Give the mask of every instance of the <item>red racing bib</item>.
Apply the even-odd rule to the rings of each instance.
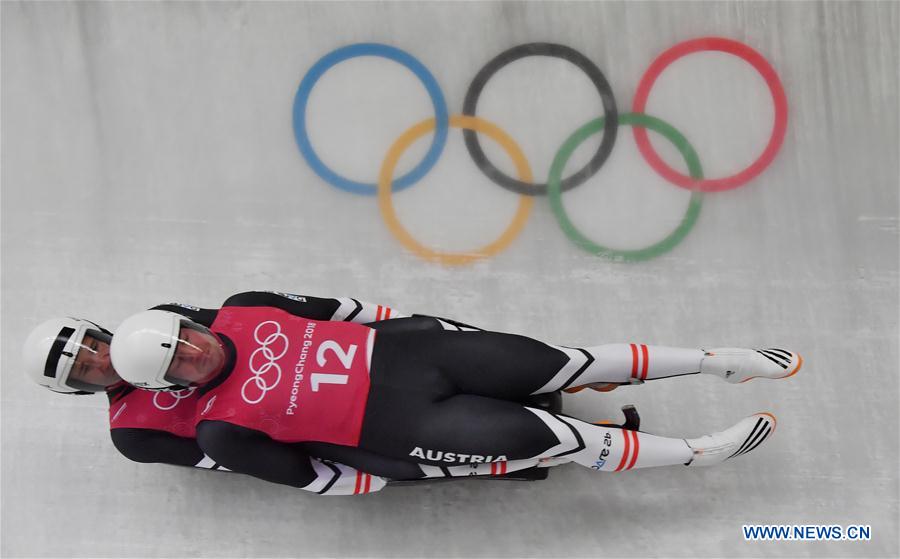
[[[375,330],[361,325],[345,322],[318,321],[295,316],[280,309],[269,307],[222,307],[210,330],[231,339],[236,349],[235,367],[226,380],[202,396],[198,404],[198,420],[220,420],[264,432],[275,440],[286,442],[316,441],[351,446],[358,444],[370,384],[369,371]]]
[[[195,438],[196,413],[199,396],[195,387],[183,390],[166,392],[137,389],[133,390],[111,405],[109,409],[110,428],[132,428],[164,431],[180,437]]]

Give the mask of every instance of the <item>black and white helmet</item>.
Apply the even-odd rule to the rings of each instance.
[[[81,394],[105,391],[105,386],[90,384],[69,377],[80,349],[87,347],[83,342],[86,335],[110,345],[112,334],[92,321],[68,317],[51,319],[41,324],[30,333],[23,347],[23,358],[27,376],[38,384],[58,393]]]
[[[175,355],[181,329],[186,328],[209,334],[208,329],[179,314],[161,310],[147,310],[127,318],[119,327],[110,349],[113,365],[125,381],[140,388],[154,390],[176,390],[192,386],[189,382],[170,374],[169,368]]]

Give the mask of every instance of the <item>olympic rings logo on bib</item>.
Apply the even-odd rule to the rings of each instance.
[[[249,404],[255,404],[260,402],[267,392],[275,388],[281,380],[282,375],[281,366],[276,362],[285,355],[289,348],[289,343],[286,335],[281,332],[280,324],[275,321],[264,321],[258,325],[254,331],[254,340],[261,345],[251,353],[248,365],[252,376],[247,379],[242,387],[241,393],[243,400]],[[259,396],[251,399],[247,394],[248,387],[253,394],[258,390]]]
[[[452,265],[466,264],[498,253],[507,247],[521,231],[530,214],[535,196],[546,195],[554,215],[563,232],[578,246],[593,254],[616,260],[639,261],[656,257],[674,248],[694,226],[701,208],[703,193],[719,192],[740,187],[759,175],[773,161],[783,142],[787,126],[787,99],[778,75],[762,55],[743,43],[722,37],[704,37],[679,43],[659,55],[640,79],[630,113],[620,114],[610,85],[599,68],[584,55],[568,46],[549,43],[527,43],[508,49],[495,57],[479,70],[466,92],[461,115],[450,115],[442,92],[435,78],[423,64],[410,54],[395,47],[372,43],[361,43],[339,48],[318,60],[301,80],[293,104],[293,124],[296,141],[302,155],[314,172],[329,184],[351,193],[376,196],[381,214],[391,233],[408,249],[426,260]],[[700,51],[718,51],[736,56],[748,63],[764,78],[774,105],[774,121],[770,137],[762,153],[746,169],[727,177],[705,179],[697,154],[683,134],[661,119],[644,113],[651,88],[662,72],[677,59]],[[405,66],[422,82],[431,100],[435,115],[410,127],[388,149],[375,182],[367,183],[350,180],[328,167],[315,152],[308,135],[306,113],[311,91],[319,79],[336,64],[359,56],[374,56],[388,59]],[[583,71],[597,90],[603,114],[580,127],[565,140],[555,155],[546,182],[533,182],[530,166],[516,142],[495,124],[476,115],[478,100],[487,81],[506,65],[528,56],[548,56],[568,61]],[[458,253],[439,252],[420,243],[401,224],[393,208],[392,195],[416,183],[433,168],[446,143],[449,127],[462,129],[466,149],[478,168],[494,183],[520,196],[519,206],[511,222],[498,238],[482,247]],[[630,126],[640,154],[652,169],[665,180],[691,192],[686,213],[673,231],[660,241],[638,250],[624,250],[605,247],[588,238],[570,220],[562,204],[562,193],[581,185],[597,173],[612,153],[620,125]],[[422,160],[407,174],[394,178],[394,171],[400,158],[415,140],[433,131],[432,143]],[[681,174],[662,160],[649,142],[647,129],[662,136],[675,146],[687,164],[688,174]],[[567,177],[562,176],[566,164],[576,149],[589,137],[602,132],[599,147],[585,166]],[[505,174],[490,161],[480,145],[477,131],[500,145],[513,161],[516,177]]]
[[[196,389],[196,387],[191,387],[175,391],[155,392],[153,399],[153,405],[158,409],[162,411],[168,411],[173,409],[183,400],[190,397]],[[171,397],[173,400],[171,404],[165,405],[161,404],[159,398]]]

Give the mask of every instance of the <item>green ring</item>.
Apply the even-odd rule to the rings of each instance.
[[[562,205],[561,194],[561,177],[566,164],[577,147],[590,136],[603,130],[605,118],[600,117],[579,128],[566,140],[554,158],[548,177],[548,197],[553,211],[560,226],[568,237],[577,245],[590,253],[615,260],[628,261],[641,261],[651,259],[667,252],[683,240],[697,220],[702,204],[703,192],[692,192],[686,214],[677,228],[663,240],[648,247],[634,250],[619,250],[602,246],[594,242],[579,231],[571,221]],[[695,151],[684,136],[670,125],[659,119],[642,113],[619,114],[619,125],[640,126],[659,133],[675,145],[687,163],[690,176],[695,179],[703,179],[703,174],[699,159]]]

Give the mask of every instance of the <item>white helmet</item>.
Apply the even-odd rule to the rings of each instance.
[[[190,383],[167,373],[175,353],[181,327],[185,327],[209,333],[208,329],[179,314],[158,310],[148,310],[134,315],[125,320],[116,331],[110,350],[113,365],[125,381],[140,388],[160,390],[189,387]]]
[[[105,386],[90,384],[69,377],[79,351],[86,346],[82,343],[86,334],[109,345],[111,339],[111,332],[88,320],[67,317],[51,319],[41,324],[30,333],[23,346],[23,359],[27,376],[38,384],[58,393],[81,394],[105,391]]]

